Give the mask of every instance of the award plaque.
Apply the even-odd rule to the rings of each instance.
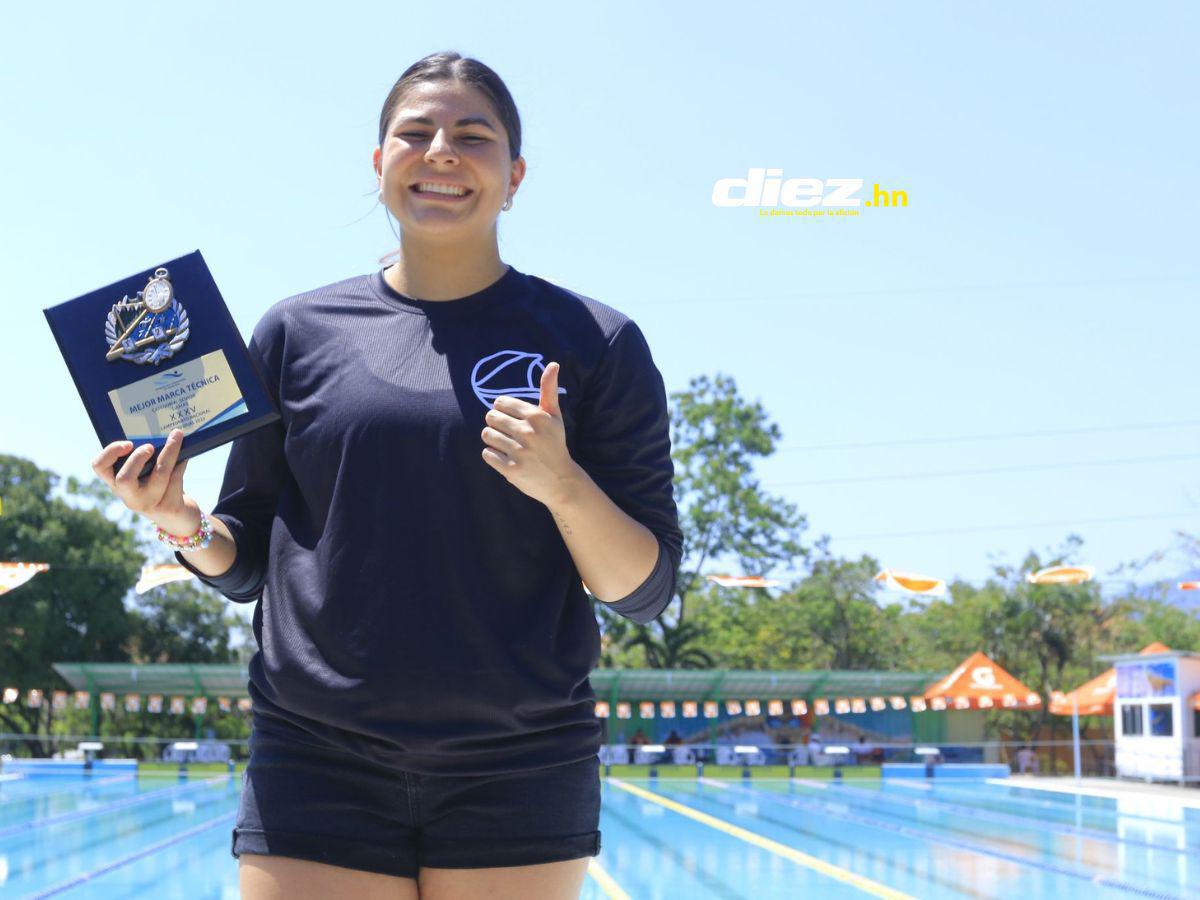
[[[170,432],[177,428],[185,433],[178,460],[188,459],[280,419],[257,364],[250,355],[201,254],[198,250],[43,311],[102,446],[121,440],[133,441],[133,449],[148,443],[156,449],[139,476],[149,474]],[[114,473],[125,463],[126,455],[115,463]]]

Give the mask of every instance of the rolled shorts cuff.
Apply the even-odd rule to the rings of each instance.
[[[419,867],[412,853],[390,852],[362,841],[349,840],[340,837],[273,830],[269,832],[235,827],[231,835],[231,855],[237,858],[243,853],[290,857],[406,878],[417,878]]]
[[[593,831],[580,834],[540,838],[530,837],[510,839],[464,840],[422,836],[419,840],[418,854],[421,866],[436,868],[480,868],[530,865],[597,856],[601,848],[601,831]]]

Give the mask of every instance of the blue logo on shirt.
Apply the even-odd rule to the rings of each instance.
[[[540,399],[540,382],[545,366],[542,362],[542,354],[515,350],[502,350],[478,360],[471,373],[471,385],[476,395],[487,409],[491,409],[495,398],[502,395],[518,397],[536,404]],[[565,395],[566,389],[560,386],[558,392]]]

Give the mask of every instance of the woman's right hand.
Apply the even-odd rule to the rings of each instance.
[[[92,462],[93,471],[131,511],[144,515],[169,534],[186,535],[195,532],[200,524],[200,510],[195,501],[183,493],[183,477],[188,460],[177,463],[184,433],[176,428],[170,434],[160,453],[153,469],[144,481],[139,481],[139,474],[153,452],[153,445],[146,444],[131,451],[133,444],[129,441],[117,441],[106,446]],[[119,472],[113,475],[113,464],[124,454],[130,454]]]

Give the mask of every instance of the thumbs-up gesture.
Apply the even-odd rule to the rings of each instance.
[[[565,431],[558,396],[562,389],[558,385],[559,364],[551,361],[541,373],[539,404],[535,405],[515,397],[501,396],[494,400],[492,409],[485,414],[487,425],[480,435],[487,446],[482,450],[483,460],[525,494],[553,508],[571,493],[581,471],[567,450]]]

